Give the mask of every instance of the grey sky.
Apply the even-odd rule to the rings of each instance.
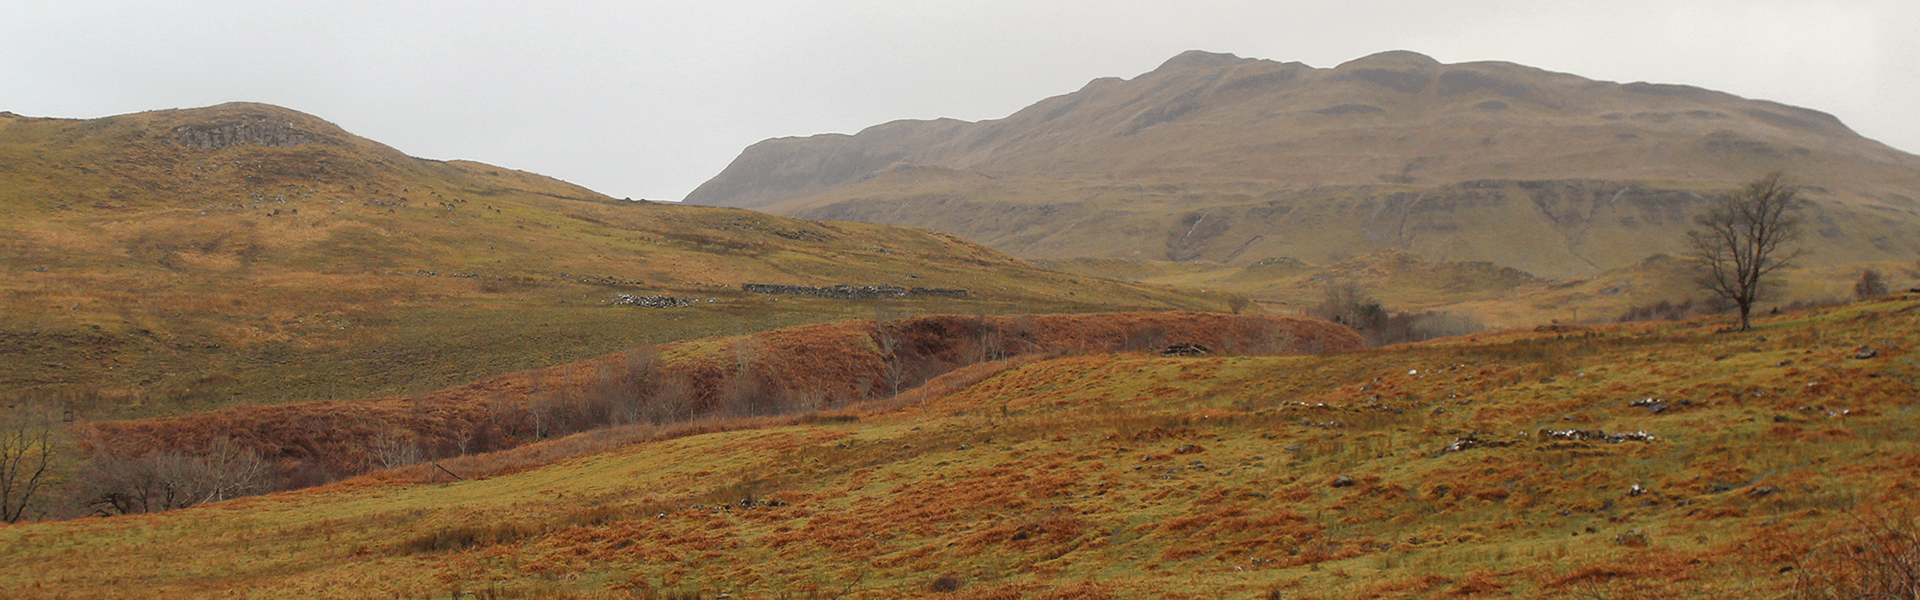
[[[963,2],[727,0],[623,2],[269,1],[150,2],[20,0],[0,10],[0,109],[33,116],[89,117],[244,100],[270,103],[308,112],[419,157],[471,159],[561,178],[618,197],[677,199],[726,166],[741,148],[768,137],[847,131],[902,118],[998,119],[1042,98],[1072,92],[1094,77],[1135,77],[1185,49],[1199,49],[1327,67],[1385,49],[1412,49],[1447,63],[1497,59],[1604,80],[1683,83],[1832,112],[1861,134],[1910,152],[1920,152],[1920,3],[1913,0],[1395,1],[1188,0],[1180,2],[1001,0]]]

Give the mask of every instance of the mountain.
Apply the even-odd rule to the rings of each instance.
[[[242,592],[263,597],[699,598],[994,598],[1034,600],[1156,598],[1743,598],[1876,597],[1912,589],[1920,441],[1913,415],[1920,297],[1912,296],[1758,319],[1753,333],[1718,333],[1730,320],[1511,331],[1429,343],[1313,356],[1170,357],[1120,352],[980,364],[937,383],[943,393],[771,422],[713,422],[676,430],[638,426],[441,463],[461,481],[426,463],[303,491],[211,503],[168,513],[0,526],[0,593],[9,598],[201,598]]]
[[[875,315],[877,301],[749,293],[741,284],[888,286],[948,291],[893,301],[895,312],[980,314],[1225,307],[1223,297],[1053,273],[951,235],[901,227],[803,221],[738,210],[622,201],[552,178],[474,162],[417,159],[307,114],[268,105],[237,103],[82,120],[0,116],[0,394],[53,396],[70,405],[133,414],[163,414],[222,405],[353,398],[434,390],[504,373],[584,359],[644,344]],[[639,306],[616,303],[621,294],[642,299]]]
[[[1194,51],[1130,80],[1106,78],[993,121],[898,120],[858,132],[765,140],[746,149],[729,167],[686,198],[688,203],[752,208],[777,214],[922,226],[951,232],[1025,258],[1103,258],[1208,262],[1240,267],[1283,257],[1322,265],[1381,250],[1405,250],[1432,261],[1487,262],[1548,278],[1589,277],[1660,253],[1683,254],[1684,231],[1709,196],[1781,168],[1805,188],[1807,265],[1824,266],[1913,259],[1920,246],[1920,158],[1861,137],[1830,114],[1683,85],[1605,82],[1503,62],[1444,64],[1405,50],[1371,55],[1329,69]]]

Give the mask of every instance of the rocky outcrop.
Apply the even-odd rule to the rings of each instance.
[[[315,136],[295,128],[291,123],[281,122],[263,117],[253,117],[241,121],[216,124],[192,125],[183,125],[173,128],[178,143],[207,150],[216,150],[227,147],[249,143],[272,147],[298,146],[315,143]]]

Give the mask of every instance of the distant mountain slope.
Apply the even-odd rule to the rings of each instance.
[[[898,309],[910,312],[1073,312],[1119,308],[1223,308],[1222,301],[1155,286],[1118,284],[1048,272],[979,245],[936,232],[852,223],[814,223],[735,210],[621,201],[554,179],[473,162],[420,159],[354,135],[313,116],[268,105],[240,103],[84,120],[32,118],[0,112],[0,371],[0,394],[62,394],[77,404],[145,407],[143,415],[226,404],[356,397],[437,389],[501,373],[577,360],[642,344],[874,314],[872,302],[745,294],[741,283],[886,285],[968,289],[969,297],[904,300]],[[616,293],[671,297],[692,305],[680,308],[612,306]]]
[[[1375,54],[1330,69],[1190,51],[1133,80],[1102,79],[994,121],[894,121],[858,133],[768,140],[750,147],[728,168],[686,198],[689,203],[755,208],[781,214],[935,227],[1032,259],[1085,256],[1243,263],[1288,256],[1318,262],[1389,248],[1413,251],[1433,260],[1487,261],[1550,277],[1583,276],[1626,266],[1657,252],[1678,253],[1689,216],[1701,208],[1699,195],[1720,191],[1774,169],[1785,169],[1808,188],[1811,261],[1826,264],[1912,259],[1920,244],[1920,158],[1861,137],[1829,114],[1682,85],[1602,82],[1498,61],[1445,65],[1410,51]]]

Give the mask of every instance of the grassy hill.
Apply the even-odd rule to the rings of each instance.
[[[737,210],[621,201],[550,178],[477,163],[414,158],[305,114],[266,105],[240,103],[84,120],[34,118],[0,112],[0,390],[3,394],[59,397],[72,404],[132,417],[243,403],[272,403],[425,392],[514,371],[575,361],[639,345],[873,315],[877,302],[770,296],[741,292],[741,283],[887,285],[966,289],[970,296],[902,299],[890,311],[972,314],[1223,307],[1223,298],[1146,285],[1121,284],[1046,271],[976,244],[931,231],[863,224],[808,222]],[[691,303],[682,309],[610,305],[616,294],[675,297]]]
[[[630,433],[646,441],[541,467],[452,483],[418,467],[300,492],[211,504],[159,515],[0,527],[0,589],[9,597],[202,597],[209,596],[575,598],[1457,598],[1789,598],[1799,591],[1835,591],[1915,552],[1920,473],[1914,402],[1920,395],[1920,297],[1911,296],[1759,319],[1752,333],[1725,333],[1726,320],[1506,331],[1413,345],[1312,356],[1170,358],[1137,354],[1097,354],[983,364],[912,401],[728,431]]]

